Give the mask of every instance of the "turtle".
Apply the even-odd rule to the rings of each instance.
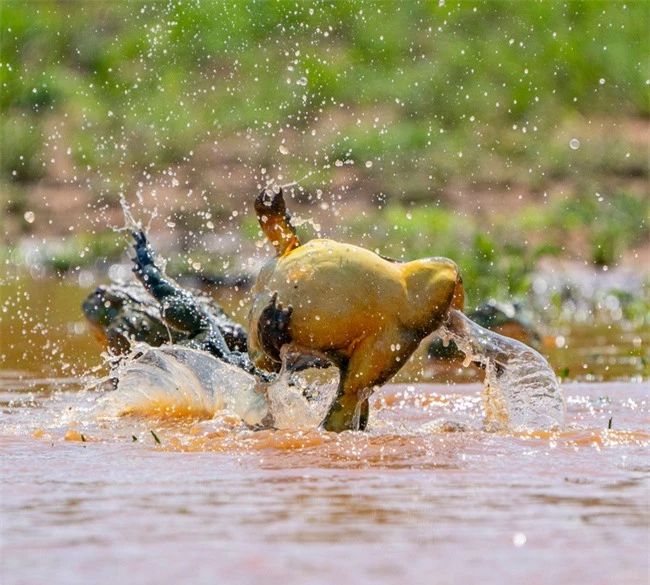
[[[247,332],[241,325],[232,320],[212,298],[200,292],[187,290],[165,274],[155,260],[155,254],[146,234],[143,230],[132,230],[135,251],[133,271],[137,280],[130,283],[121,282],[100,286],[84,300],[82,309],[96,336],[117,359],[112,362],[112,381],[117,392],[110,396],[108,411],[118,415],[155,412],[163,405],[167,412],[189,412],[202,415],[211,414],[225,407],[242,417],[243,422],[253,429],[276,428],[276,421],[270,394],[286,385],[296,390],[305,411],[319,394],[295,375],[308,368],[330,366],[313,356],[294,356],[282,374],[279,362],[276,371],[260,370],[251,363],[247,353]],[[280,306],[276,311],[266,310],[267,327],[280,335],[286,324],[286,313]]]
[[[159,306],[138,282],[120,282],[107,285],[100,285],[82,302],[82,311],[95,338],[113,355],[119,356],[127,354],[134,343],[143,342],[156,347],[168,342],[175,343],[184,339],[186,335],[168,328],[162,319]]]
[[[322,423],[327,431],[364,430],[368,422],[370,394],[400,370],[422,341],[442,324],[451,308],[462,310],[464,305],[464,290],[458,266],[449,258],[435,257],[406,262],[390,259],[360,247],[327,239],[315,239],[301,245],[286,207],[282,188],[264,189],[255,199],[255,210],[261,228],[275,250],[275,256],[264,265],[253,287],[253,300],[248,322],[248,350],[252,363],[260,369],[276,370],[284,352],[312,355],[322,363],[330,362],[340,370],[340,379],[336,395]]]
[[[171,343],[187,344],[191,338],[190,333],[170,327],[163,318],[160,305],[139,282],[117,281],[107,285],[101,284],[82,302],[82,311],[89,324],[94,337],[115,356],[125,355],[130,351],[134,343],[143,342],[155,347]],[[226,343],[231,350],[243,352],[247,351],[247,332],[241,325],[232,320],[212,298],[198,291],[187,291],[206,314],[210,314],[217,323]]]
[[[241,325],[232,320],[216,302],[205,294],[187,290],[165,274],[155,261],[155,254],[144,230],[131,230],[135,251],[133,271],[138,281],[134,283],[118,283],[100,286],[83,301],[82,309],[96,337],[105,344],[112,353],[119,356],[128,353],[135,342],[143,342],[155,347],[167,344],[178,344],[207,352],[213,356],[267,381],[271,379],[268,372],[259,370],[251,363],[247,353],[247,332]]]

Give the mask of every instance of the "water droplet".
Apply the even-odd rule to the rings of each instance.
[[[524,533],[518,532],[513,535],[513,543],[517,548],[521,547],[525,545],[527,540],[526,536]]]
[[[286,146],[282,145],[279,148],[279,152],[284,155],[287,155],[289,152],[288,148]]]
[[[306,77],[302,77],[296,81],[296,84],[303,86],[306,86],[308,82],[307,78]]]
[[[574,138],[570,140],[569,145],[572,150],[577,150],[580,146],[580,141],[576,138]]]
[[[80,287],[85,288],[92,287],[95,281],[95,277],[91,270],[80,270],[78,277],[78,282]]]
[[[600,85],[604,85],[606,82],[607,81],[603,78],[600,78],[599,81]]]
[[[28,211],[24,213],[24,218],[26,222],[30,224],[34,222],[35,220],[35,216],[34,212],[30,211]]]
[[[373,166],[373,162],[371,161],[366,161],[365,165],[367,169],[368,168],[371,168]]]

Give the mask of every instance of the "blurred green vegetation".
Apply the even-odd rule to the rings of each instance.
[[[373,160],[384,164],[374,171],[387,190],[406,194],[432,182],[440,186],[460,172],[481,180],[511,180],[513,172],[542,159],[553,177],[567,171],[566,150],[548,139],[564,121],[586,115],[650,115],[647,78],[649,2],[444,2],[298,2],[281,1],[201,2],[24,2],[3,0],[0,83],[2,90],[2,172],[5,180],[30,181],[41,179],[49,162],[48,142],[61,133],[79,173],[100,171],[120,183],[152,166],[182,161],[198,144],[242,131],[271,139],[282,132],[298,141],[310,138],[309,130],[338,114],[346,119],[334,136],[319,136],[310,143],[314,149],[284,161],[288,170],[313,170],[314,150],[319,148],[331,160]],[[590,157],[573,163],[602,173],[602,161]],[[635,153],[628,165],[644,172],[646,162]]]
[[[213,197],[252,198],[251,187],[270,179],[291,181],[304,176],[305,193],[321,189],[337,194],[341,220],[334,235],[399,258],[444,254],[459,262],[471,299],[524,295],[539,257],[551,254],[563,255],[581,245],[580,257],[600,266],[615,265],[628,248],[648,239],[648,119],[650,115],[648,26],[650,2],[364,1],[287,1],[79,2],[2,0],[0,48],[0,183],[13,186],[5,211],[19,217],[30,208],[25,199],[37,183],[88,190],[90,215],[118,202],[118,192],[131,193],[172,168],[185,168],[189,187]],[[118,258],[122,238],[75,233],[46,260],[57,271],[95,265],[100,257]],[[490,204],[503,212],[501,221],[460,208],[453,194],[465,192],[465,201],[478,191],[495,193]],[[250,241],[258,236],[251,214],[239,214],[239,234]],[[518,192],[533,198],[536,204],[511,211],[509,203]],[[362,198],[369,203],[365,211],[346,215],[346,203]],[[211,262],[220,274],[236,263],[226,257]],[[199,251],[192,256],[208,271],[211,259]],[[560,184],[567,196],[541,199]],[[210,206],[214,218],[227,206],[221,201]],[[185,230],[200,232],[201,218]],[[191,217],[173,208],[168,217]],[[189,196],[184,183],[177,198]],[[313,211],[316,220],[330,212]]]

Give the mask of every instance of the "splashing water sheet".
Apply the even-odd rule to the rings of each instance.
[[[154,349],[141,343],[135,347],[130,357],[118,364],[113,373],[115,390],[108,392],[97,401],[97,416],[108,419],[127,416],[207,419],[229,415],[240,418],[243,423],[253,428],[270,427],[277,429],[315,429],[323,419],[334,395],[338,381],[338,371],[334,368],[323,370],[311,368],[303,369],[299,372],[292,371],[289,364],[293,356],[285,353],[281,370],[274,381],[263,383],[253,376],[204,352],[173,344]],[[100,380],[98,386],[106,381]]]
[[[529,346],[481,327],[469,319],[459,311],[452,309],[446,321],[438,331],[446,346],[451,339],[465,355],[464,367],[468,367],[473,361],[485,368],[485,385],[482,397],[485,414],[485,426],[487,430],[498,430],[519,432],[541,430],[554,430],[564,425],[565,405],[563,394],[556,376],[546,359]]]
[[[151,348],[143,344],[134,348],[133,357],[118,365],[115,374],[117,385],[115,392],[110,392],[100,404],[100,411],[106,416],[122,416],[131,414],[148,415],[161,415],[175,417],[192,417],[209,418],[221,411],[233,413],[250,425],[259,424],[268,413],[268,407],[256,379],[240,369],[215,358],[208,353],[180,346],[171,345],[158,348]]]

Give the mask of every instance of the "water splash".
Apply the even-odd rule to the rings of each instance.
[[[337,368],[322,369],[308,368],[298,372],[293,371],[292,364],[304,356],[285,351],[290,347],[286,345],[281,353],[282,359],[282,366],[279,377],[269,385],[266,391],[271,415],[276,429],[301,429],[318,427],[325,417],[328,408],[334,398],[339,379],[339,373]]]
[[[154,415],[172,418],[193,417],[210,418],[225,412],[236,414],[248,425],[272,427],[279,429],[303,429],[319,427],[335,394],[339,375],[337,368],[298,368],[294,367],[306,356],[283,351],[281,372],[271,383],[262,383],[253,376],[204,352],[173,345],[156,348],[137,346],[133,356],[116,367],[117,391],[108,393],[101,412],[106,416],[141,415]],[[446,343],[452,339],[466,356],[465,365],[475,362],[485,367],[485,387],[482,397],[486,430],[519,432],[556,429],[564,425],[565,405],[563,395],[554,372],[540,354],[528,346],[480,327],[458,311],[451,310],[447,320],[438,332]]]
[[[126,200],[124,193],[120,193],[119,202],[123,212],[125,223],[123,227],[113,227],[113,230],[117,232],[128,231],[126,232],[143,230],[147,233],[150,232],[152,223],[158,216],[158,211],[157,207],[152,210],[147,212],[149,216],[145,228],[141,219],[136,220],[132,212],[133,207]],[[136,194],[139,202],[138,209],[143,210],[147,209],[143,202],[141,193],[138,191]]]
[[[294,215],[291,219],[291,223],[296,227],[301,227],[299,226],[307,225],[311,227],[318,234],[320,234],[322,230],[321,224],[315,221],[312,217],[304,218]]]
[[[297,357],[286,353],[280,375],[272,383],[263,383],[251,375],[204,352],[177,345],[169,345],[155,349],[143,344],[135,347],[133,353],[116,367],[113,374],[117,382],[117,389],[108,393],[99,408],[99,416],[116,417],[129,415],[158,416],[169,418],[211,418],[230,411],[249,425],[282,429],[317,428],[323,419],[338,385],[338,370],[331,368],[327,370],[309,368],[296,372],[291,368]]]
[[[565,401],[556,376],[547,361],[537,351],[522,343],[480,327],[457,310],[451,310],[447,320],[437,332],[446,344],[452,339],[465,355],[465,367],[474,362],[482,365],[486,371],[483,399],[486,430],[494,431],[503,430],[518,432],[529,430],[550,430],[564,425]]]
[[[207,353],[180,346],[172,345],[156,348],[143,345],[134,349],[133,357],[120,364],[115,371],[118,389],[108,394],[101,411],[105,416],[144,415],[156,415],[168,417],[183,417],[190,416],[208,418],[222,411],[229,411],[237,415],[249,425],[260,425],[269,412],[261,383],[244,371],[219,360]]]

